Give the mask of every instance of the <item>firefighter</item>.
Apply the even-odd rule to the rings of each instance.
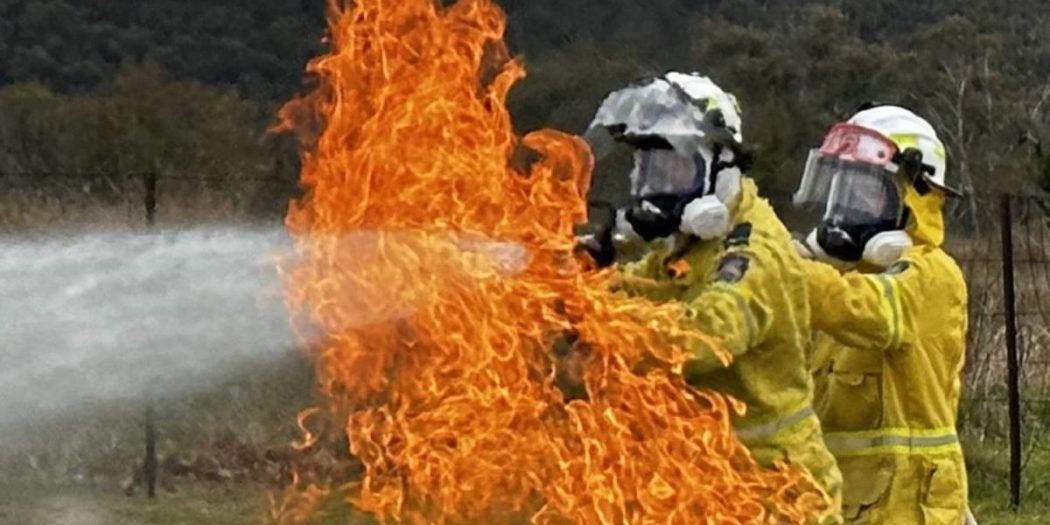
[[[815,404],[829,449],[834,453],[843,475],[843,512],[846,523],[941,524],[959,525],[972,520],[967,510],[967,476],[956,428],[967,324],[967,292],[963,274],[954,260],[940,248],[945,236],[942,209],[947,196],[959,193],[946,185],[946,151],[930,123],[902,107],[879,105],[863,108],[846,122],[833,125],[819,149],[811,151],[796,198],[798,204],[817,203],[824,209],[823,217],[801,245],[809,281],[812,323],[817,332],[814,371],[817,394]]]
[[[750,158],[742,146],[740,110],[735,99],[707,78],[694,74],[671,73],[639,82],[608,95],[586,135],[598,159],[603,159],[614,144],[625,146],[633,160],[630,181],[632,203],[616,212],[616,232],[586,239],[586,247],[600,262],[613,263],[616,245],[610,246],[612,238],[633,239],[649,246],[642,260],[623,266],[619,287],[626,293],[661,301],[678,301],[687,308],[685,323],[715,337],[733,357],[728,366],[719,358],[717,350],[698,343],[689,349],[693,357],[684,367],[683,376],[690,385],[727,394],[747,403],[746,415],[733,417],[735,432],[759,463],[767,468],[782,462],[807,468],[832,501],[829,514],[814,521],[837,523],[841,476],[824,442],[812,403],[813,385],[808,366],[811,337],[809,303],[802,260],[792,247],[790,234],[777,218],[768,202],[759,196],[754,182],[744,176]]]

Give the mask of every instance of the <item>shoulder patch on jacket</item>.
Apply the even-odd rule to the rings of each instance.
[[[909,262],[905,261],[897,261],[885,269],[882,273],[884,275],[898,275],[908,270],[911,266]]]
[[[745,222],[736,226],[728,235],[724,243],[726,248],[740,246],[748,246],[752,232],[752,224],[749,222]]]
[[[750,260],[747,256],[739,254],[731,254],[724,257],[719,264],[715,278],[715,282],[736,283],[742,280],[746,274],[749,267]]]

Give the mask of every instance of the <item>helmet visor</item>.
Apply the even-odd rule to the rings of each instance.
[[[706,170],[705,162],[698,162],[699,156],[689,157],[683,156],[670,149],[644,149],[635,151],[635,163],[631,178],[631,193],[633,197],[642,198],[663,195],[684,195],[692,192],[702,185]]]
[[[840,225],[854,225],[896,222],[899,218],[902,208],[902,193],[895,174],[883,166],[828,155],[819,150],[813,150],[810,154],[799,190],[795,196],[795,204],[824,204],[824,219]]]

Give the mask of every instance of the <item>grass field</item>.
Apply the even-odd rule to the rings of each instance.
[[[264,518],[268,503],[265,487],[252,484],[200,484],[181,488],[176,492],[162,493],[159,498],[151,501],[141,497],[129,497],[118,492],[79,487],[26,484],[7,486],[0,497],[0,522],[14,524],[41,525],[48,524],[77,525],[130,524],[184,524],[221,523],[233,525],[257,525]]]
[[[51,525],[256,524],[268,522],[271,511],[270,495],[280,488],[286,473],[277,466],[288,453],[288,444],[297,437],[295,414],[311,401],[310,370],[298,357],[290,355],[287,360],[261,369],[249,370],[202,391],[157,403],[161,480],[156,499],[146,499],[141,482],[133,475],[141,469],[142,445],[142,409],[134,401],[123,407],[100,407],[55,421],[34,423],[20,439],[0,442],[0,524]],[[972,507],[981,524],[1032,525],[1050,523],[1050,451],[1033,445],[1026,469],[1024,504],[1016,514],[1008,508],[1007,468],[1008,455],[1002,442],[972,438],[965,442],[970,469]],[[371,524],[371,519],[351,514],[341,502],[333,502],[313,523]]]
[[[129,497],[118,491],[80,486],[29,484],[6,484],[0,491],[0,523],[34,525],[187,525],[206,524],[255,525],[269,521],[271,487],[251,482],[179,482],[175,489],[162,491],[153,501],[140,494]],[[1027,500],[1018,513],[1006,506],[1007,492],[1005,479],[995,468],[986,475],[973,472],[972,507],[980,524],[1001,525],[1042,525],[1050,522],[1050,503],[1045,495],[1040,494],[1050,476],[1050,461],[1029,472]],[[321,525],[340,523],[346,525],[367,525],[376,523],[366,517],[352,514],[341,505],[333,505],[310,523]]]
[[[969,473],[971,507],[980,524],[1040,525],[1050,523],[1050,494],[1046,490],[1050,483],[1050,451],[1034,447],[1027,460],[1023,481],[1022,507],[1016,512],[1009,507],[1008,448],[1005,443],[991,442],[982,445],[975,440],[969,439],[964,443]]]
[[[166,492],[151,501],[143,496],[129,497],[119,493],[81,487],[30,485],[6,486],[0,495],[0,523],[26,525],[199,525],[203,524],[250,525],[271,522],[270,488],[255,483],[199,483],[181,485],[174,492]],[[308,525],[373,525],[377,522],[368,517],[354,514],[343,505],[333,504],[321,511]]]

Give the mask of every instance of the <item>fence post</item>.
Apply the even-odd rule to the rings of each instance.
[[[144,183],[144,200],[146,224],[148,228],[152,228],[155,222],[155,215],[157,203],[156,196],[157,180],[157,176],[155,172],[150,172],[145,174]]]
[[[155,494],[157,474],[156,434],[154,420],[154,410],[152,400],[150,400],[147,405],[145,417],[145,451],[144,472],[147,488],[147,496],[151,499],[155,498]]]
[[[1021,417],[1020,410],[1019,365],[1014,276],[1013,244],[1011,195],[1005,193],[1001,198],[1001,220],[1003,279],[1008,378],[1008,406],[1009,428],[1010,466],[1009,478],[1011,498],[1010,503],[1013,509],[1018,509],[1021,502],[1022,464]]]
[[[153,395],[147,401],[144,424],[145,430],[145,443],[144,474],[147,490],[147,496],[151,499],[155,498],[158,461],[156,450],[156,439],[155,416],[153,404]],[[147,227],[150,231],[154,227],[157,202],[156,196],[157,182],[157,174],[153,172],[145,173],[144,184],[144,196],[145,218]]]

